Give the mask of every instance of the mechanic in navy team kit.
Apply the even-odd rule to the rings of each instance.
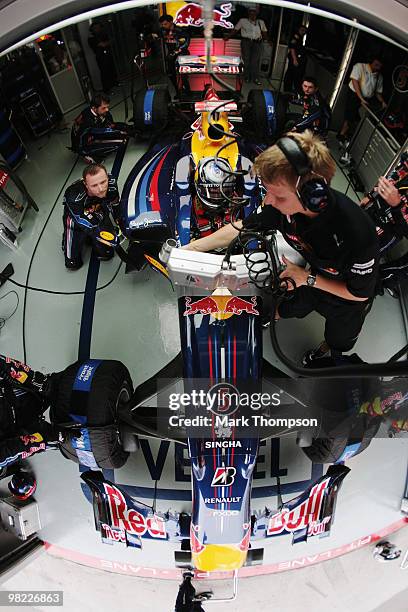
[[[104,166],[100,164],[92,164],[84,168],[82,180],[77,181],[67,188],[63,199],[64,208],[63,221],[64,227],[62,248],[65,256],[65,265],[68,269],[75,270],[83,266],[82,255],[83,246],[88,238],[91,242],[94,250],[100,260],[108,260],[113,257],[114,251],[112,247],[100,241],[101,233],[106,232],[111,233],[113,228],[112,221],[117,222],[119,213],[119,194],[116,181],[113,177],[109,176]]]
[[[300,104],[303,108],[303,113],[301,118],[294,118],[290,123],[285,126],[285,131],[291,131],[302,132],[309,129],[322,138],[326,138],[330,124],[331,116],[331,111],[329,106],[323,98],[318,88],[317,82],[315,78],[310,76],[305,76],[302,81],[301,89],[302,91],[296,98],[289,101],[293,104]]]
[[[36,453],[44,451],[51,444],[57,444],[61,432],[41,417],[47,408],[55,399],[57,375],[53,374],[45,375],[16,360],[0,355],[0,473],[9,466]]]
[[[71,149],[75,152],[82,156],[87,163],[94,163],[107,155],[106,150],[117,148],[128,139],[128,128],[127,124],[115,122],[110,111],[110,99],[106,94],[98,93],[92,99],[89,107],[85,108],[75,119],[71,130]]]
[[[177,92],[178,89],[177,78],[176,60],[179,55],[189,55],[188,49],[190,42],[190,36],[186,27],[182,28],[175,26],[172,15],[164,14],[159,19],[161,33],[164,43],[165,58],[168,74]],[[190,87],[187,75],[182,75],[182,87],[185,92],[190,92]]]
[[[288,63],[284,79],[284,90],[288,92],[293,92],[298,93],[300,90],[301,81],[305,71],[307,59],[305,49],[303,42],[304,37],[307,32],[307,28],[305,26],[301,25],[291,38],[288,47],[288,53],[287,57]]]
[[[374,296],[378,277],[379,249],[378,240],[374,224],[365,212],[347,197],[328,187],[337,167],[328,149],[320,139],[308,130],[301,134],[290,133],[257,157],[254,166],[266,189],[266,195],[261,206],[244,220],[225,226],[213,234],[192,242],[184,247],[191,250],[206,251],[227,246],[238,234],[240,229],[263,231],[277,229],[282,233],[286,241],[304,257],[308,264],[308,269],[299,266],[284,258],[285,268],[280,277],[293,279],[296,285],[293,298],[280,303],[276,318],[303,318],[314,310],[325,318],[324,341],[316,348],[306,352],[302,359],[303,366],[311,366],[320,358],[330,356],[335,357],[352,349],[358,337]]]

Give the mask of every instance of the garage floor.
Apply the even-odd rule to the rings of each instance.
[[[352,468],[339,495],[335,524],[330,537],[292,546],[289,537],[272,538],[265,547],[265,572],[274,572],[308,565],[339,554],[363,547],[380,535],[401,527],[400,503],[406,477],[408,460],[408,439],[376,439],[365,453],[347,463]],[[116,259],[101,264],[98,285],[113,282],[96,296],[91,352],[91,357],[120,359],[128,366],[135,385],[150,377],[179,352],[176,304],[172,290],[164,278],[150,271],[127,275]],[[82,291],[85,286],[87,266],[76,272],[66,271],[60,246],[62,229],[62,198],[65,188],[81,175],[83,166],[66,147],[69,143],[69,131],[52,134],[28,145],[29,156],[18,172],[40,209],[40,213],[28,212],[16,253],[0,244],[1,267],[12,261],[15,270],[14,279],[31,286],[57,291]],[[101,569],[118,572],[176,579],[172,545],[150,542],[141,551],[102,545],[94,528],[92,508],[80,485],[78,466],[65,460],[58,452],[50,452],[32,459],[39,483],[37,496],[43,525],[40,537],[54,546],[49,552]],[[0,289],[0,298],[15,288],[20,301],[17,311],[0,332],[0,352],[16,357],[45,372],[62,369],[77,358],[83,296],[65,296],[23,291],[7,284]],[[147,441],[139,453],[114,475],[116,482],[133,486],[137,495],[151,500],[155,480],[158,476],[159,509],[188,510],[189,471],[180,468],[180,450],[171,445],[165,448],[157,442]],[[281,470],[284,499],[289,499],[305,488],[322,470],[322,466],[312,466],[297,448],[291,437],[267,442],[259,461],[259,477],[255,480],[254,509],[260,509],[266,504],[273,508],[278,504],[269,487],[276,484],[276,471]],[[398,301],[387,295],[376,300],[355,350],[364,359],[372,363],[386,360],[407,342],[401,307]],[[313,315],[303,320],[280,321],[278,333],[284,350],[295,360],[322,339],[322,319]],[[120,187],[145,149],[143,144],[130,141],[119,178]],[[7,317],[16,304],[16,294],[10,294],[0,301],[0,317]],[[112,103],[114,119],[124,120],[123,106],[118,96]],[[337,578],[329,573],[332,584],[338,579],[347,588],[348,583],[342,569],[333,561]],[[269,334],[265,332],[265,357],[277,364],[270,345]],[[339,169],[333,186],[342,191],[346,186],[345,177]],[[151,592],[150,582],[138,582],[134,593]],[[312,581],[309,588],[325,601],[324,589]],[[115,593],[120,589],[110,574],[105,580]],[[54,561],[57,573],[64,571],[62,561]],[[277,576],[270,589],[275,590],[283,580]],[[346,610],[352,602],[348,599],[343,606],[332,608]],[[373,603],[356,609],[373,610]],[[247,610],[238,603],[236,609]]]

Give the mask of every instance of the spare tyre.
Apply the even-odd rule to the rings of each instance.
[[[167,126],[169,115],[169,105],[171,100],[168,88],[164,89],[155,89],[141,90],[135,95],[133,107],[133,120],[135,131],[138,136],[150,136],[159,132]]]
[[[77,429],[68,434],[60,445],[61,452],[66,458],[94,469],[101,468],[112,469],[121,467],[126,463],[129,453],[124,450],[120,439],[117,416],[119,408],[129,401],[133,392],[133,387],[129,372],[124,364],[118,361],[89,359],[85,362],[78,362],[70,366],[60,374],[57,395],[51,418],[54,424],[70,428],[76,425]]]

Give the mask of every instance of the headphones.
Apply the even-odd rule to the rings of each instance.
[[[329,206],[331,200],[331,196],[328,183],[324,177],[314,172],[311,166],[308,156],[299,145],[296,140],[288,136],[279,139],[275,144],[281,150],[292,167],[298,175],[296,186],[296,193],[304,209],[316,213],[321,212]],[[302,178],[309,174],[314,174],[317,178],[312,178],[300,185]]]

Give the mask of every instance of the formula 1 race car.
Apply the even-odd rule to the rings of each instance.
[[[136,389],[130,401],[118,402],[118,420],[127,426],[127,438],[121,438],[124,449],[137,450],[135,434],[174,441],[188,446],[191,465],[192,493],[192,512],[158,512],[154,507],[133,499],[127,490],[94,469],[81,474],[93,493],[95,525],[104,543],[118,543],[137,548],[141,548],[141,538],[180,542],[181,549],[175,552],[176,565],[206,571],[236,571],[245,564],[262,563],[262,547],[250,545],[260,540],[282,534],[292,534],[294,543],[307,541],[310,537],[328,535],[333,525],[336,498],[342,482],[349,471],[343,462],[366,449],[381,423],[383,410],[406,403],[406,386],[398,381],[386,390],[358,380],[332,387],[334,381],[326,381],[325,389],[312,385],[308,392],[307,381],[289,379],[262,359],[262,298],[258,289],[251,280],[245,254],[231,255],[226,265],[226,256],[177,249],[173,240],[161,251],[161,260],[177,292],[182,353],[155,375]],[[254,512],[251,505],[252,480],[260,442],[270,437],[286,435],[291,430],[275,418],[293,418],[296,425],[298,416],[316,416],[319,405],[325,409],[314,432],[309,431],[310,443],[304,450],[311,459],[335,464],[298,496],[280,505],[275,511],[267,507],[261,512]],[[256,412],[242,412],[242,382],[252,398],[261,389],[270,397],[279,396],[278,405]],[[174,396],[189,393],[190,400],[173,407]],[[200,391],[204,391],[204,405],[191,399]],[[297,426],[298,440],[302,441],[302,428]],[[158,381],[166,379],[164,387],[159,389]],[[126,447],[130,436],[134,447]],[[258,261],[252,259],[252,272]],[[88,390],[92,391],[92,383],[88,381]]]

